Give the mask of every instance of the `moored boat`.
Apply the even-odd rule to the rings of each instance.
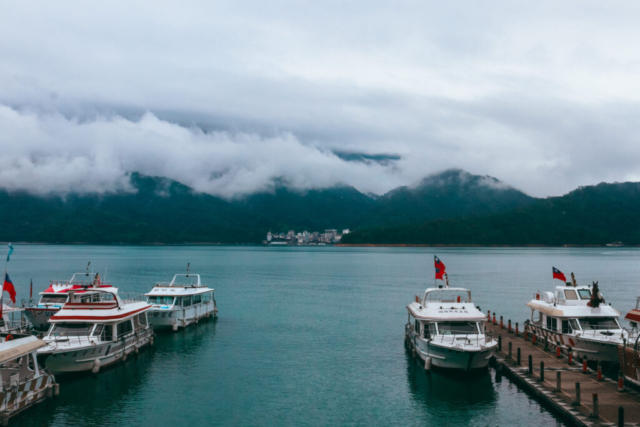
[[[415,301],[407,306],[408,314],[408,322],[405,328],[405,338],[415,350],[417,355],[424,361],[426,370],[431,365],[442,368],[450,368],[468,371],[487,367],[497,345],[497,341],[486,334],[484,324],[486,317],[472,302],[470,290],[462,288],[452,288],[448,287],[430,288],[426,290],[422,298],[415,296]]]
[[[150,308],[142,296],[122,298],[119,294],[117,288],[92,288],[91,300],[87,301],[85,295],[74,290],[68,292],[69,299],[58,312],[49,319],[50,328],[43,339],[48,345],[38,350],[38,355],[53,373],[62,373],[88,371],[97,373],[101,368],[126,359],[129,354],[138,350],[149,343],[153,344],[153,331],[147,319],[147,312]]]
[[[618,346],[618,357],[622,372],[625,380],[640,388],[640,331],[639,327],[640,321],[640,295],[636,300],[636,307],[628,312],[625,316],[625,320],[629,321],[631,327],[631,331],[628,337],[622,344]]]
[[[563,353],[567,353],[570,348],[575,358],[606,362],[618,363],[618,347],[628,335],[618,321],[620,313],[611,306],[606,304],[599,290],[597,281],[592,286],[578,286],[574,279],[563,286],[556,286],[555,292],[537,292],[532,300],[526,304],[531,310],[531,318],[525,322],[525,330],[529,333],[535,333],[540,340],[547,339],[549,344],[553,347],[560,347]]]
[[[37,302],[31,298],[27,299],[23,299],[22,304],[24,308],[26,317],[36,330],[43,331],[48,330],[49,326],[48,320],[68,301],[69,291],[75,291],[78,293],[85,293],[84,298],[89,301],[92,288],[109,288],[112,286],[107,282],[101,281],[99,274],[95,273],[84,272],[82,273],[75,273],[70,280],[51,280],[50,285],[45,291],[39,293],[41,296]]]
[[[51,396],[58,391],[55,381],[55,377],[46,370],[39,366],[36,356],[37,349],[47,346],[45,342],[33,336],[0,343],[0,411],[3,425],[7,425],[10,418]]]
[[[148,297],[147,301],[151,306],[149,317],[155,328],[170,328],[176,330],[197,322],[202,318],[206,318],[217,315],[218,310],[213,289],[202,284],[200,275],[187,273],[175,275],[170,283],[157,283],[150,292],[144,295]]]

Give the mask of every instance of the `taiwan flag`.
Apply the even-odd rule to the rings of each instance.
[[[443,276],[445,273],[445,265],[441,262],[437,256],[434,256],[435,274],[435,279],[437,279],[444,280]]]
[[[563,280],[561,281],[566,282],[566,278],[564,274],[561,271],[554,267],[552,267],[553,277],[553,279]]]
[[[15,304],[16,300],[16,292],[13,284],[8,275],[8,273],[5,273],[5,278],[3,287],[3,291],[4,291],[8,292],[13,303]]]

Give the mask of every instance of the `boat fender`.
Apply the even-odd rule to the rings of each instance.
[[[53,391],[54,397],[58,397],[59,395],[59,384],[57,383],[56,382],[53,386]]]
[[[10,341],[11,341],[15,338],[10,334],[8,334],[5,338],[5,342]]]
[[[93,365],[91,371],[93,374],[97,374],[99,372],[101,364],[99,359],[95,359],[93,363]]]
[[[134,350],[137,356],[139,353],[139,346],[136,345],[134,348]]]
[[[430,357],[426,357],[425,360],[425,371],[429,372],[431,370],[432,364],[432,358]]]
[[[174,322],[172,326],[172,330],[175,331],[179,330],[178,329],[178,327],[177,322]]]
[[[150,337],[150,345],[153,346],[154,346],[154,337],[152,337],[154,336]]]
[[[126,362],[128,355],[129,354],[125,351],[123,351],[122,361],[125,362]]]

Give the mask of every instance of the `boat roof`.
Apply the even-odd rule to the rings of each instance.
[[[559,305],[539,300],[533,300],[525,304],[528,306],[528,307],[554,317],[574,318],[591,317],[617,317],[621,314],[615,309],[609,305],[603,304],[596,308],[591,307],[584,305]]]
[[[28,336],[30,337],[20,338],[0,343],[0,363],[15,359],[29,353],[31,353],[42,347],[48,345],[43,341],[34,336]]]
[[[174,286],[170,287],[168,286],[156,285],[150,292],[143,294],[146,296],[185,296],[192,295],[201,294],[214,291],[214,289],[205,286],[195,287],[182,287]]]
[[[430,321],[482,321],[486,320],[486,316],[474,306],[472,302],[449,303],[439,302],[431,302],[426,305],[424,305],[419,302],[413,302],[406,307],[415,319]]]
[[[113,300],[108,300],[84,302],[76,300],[75,296],[75,292],[70,292],[70,296],[69,301],[64,304],[61,309],[50,318],[50,323],[77,322],[117,322],[141,313],[152,307],[148,303],[144,302],[140,296],[133,299],[122,299],[118,294],[118,288],[96,288],[92,290],[96,293],[104,293],[113,295]]]
[[[66,293],[73,290],[80,292],[91,292],[92,289],[96,287],[90,285],[70,284],[72,283],[65,284],[55,283],[57,284],[52,284],[44,291],[39,293],[40,295],[51,294],[59,294]],[[99,288],[109,288],[113,287],[109,284],[104,285],[100,285]]]

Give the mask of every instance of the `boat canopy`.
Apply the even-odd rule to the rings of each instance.
[[[13,340],[0,343],[0,363],[3,363],[33,352],[48,344],[34,336],[28,336],[30,337],[20,338]]]

